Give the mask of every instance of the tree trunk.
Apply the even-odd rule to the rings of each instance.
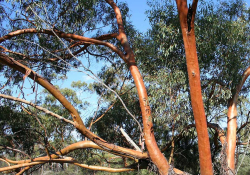
[[[198,138],[199,159],[200,161],[200,171],[202,175],[212,175],[213,173],[210,146],[209,138],[207,128],[207,123],[202,97],[200,79],[200,75],[199,66],[196,48],[196,43],[194,29],[194,21],[197,4],[198,0],[194,0],[192,5],[188,9],[186,0],[176,0],[178,11],[182,32],[183,37],[186,56],[187,68],[189,80],[190,91],[192,108],[195,121]]]

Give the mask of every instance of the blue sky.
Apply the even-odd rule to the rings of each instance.
[[[144,0],[128,0],[126,1],[129,7],[131,16],[131,20],[133,24],[134,25],[135,25],[137,29],[138,29],[142,32],[146,32],[149,27],[149,22],[146,16],[145,11],[150,8],[148,6],[146,3],[148,1]]]
[[[145,11],[150,8],[149,7],[146,0],[126,0],[127,3],[130,11],[132,24],[141,32],[146,32],[150,27],[149,22],[145,13]],[[94,94],[84,93],[84,99],[85,99],[91,103],[91,107],[82,113],[82,117],[84,118],[92,115],[95,110],[97,106],[98,96]],[[73,81],[81,80],[89,83],[94,81],[86,75],[82,73],[77,73],[75,72],[68,75],[71,80],[72,76],[77,79]],[[99,62],[101,63],[96,63],[92,59],[92,63],[91,70],[96,73],[105,63]],[[69,81],[65,81],[62,86],[64,87],[70,86]],[[246,3],[250,5],[250,0],[247,0]]]
[[[134,26],[142,32],[145,32],[150,28],[148,19],[147,18],[145,12],[150,7],[147,4],[147,0],[126,0],[127,3],[129,7],[131,16],[131,20]],[[246,1],[248,8],[250,4],[250,0],[245,0],[245,3]],[[192,2],[189,0],[188,0],[188,1]],[[162,0],[157,0],[160,1]]]
[[[141,32],[145,32],[150,28],[148,19],[147,18],[145,12],[149,8],[146,2],[148,2],[145,0],[126,0],[127,4],[128,4],[131,16],[131,20],[136,29],[140,30]],[[93,82],[91,79],[82,73],[78,73],[74,72],[74,73],[69,74],[68,78],[70,79],[69,81],[59,82],[55,83],[59,85],[61,86],[59,87],[69,87],[72,81],[83,80],[81,81]],[[84,99],[91,102],[91,104],[88,110],[82,113],[82,117],[84,118],[92,115],[96,108],[97,104],[98,97],[96,95],[90,94],[85,94]],[[101,67],[103,63],[98,64],[93,61],[93,64],[92,69],[94,72]],[[248,4],[249,7],[250,1],[250,0],[246,0],[248,1],[244,1]],[[72,76],[73,74],[73,78],[72,80]]]

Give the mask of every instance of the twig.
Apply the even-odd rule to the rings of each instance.
[[[29,101],[14,97],[2,94],[0,94],[0,97],[16,101],[27,104],[40,110],[46,113],[47,114],[48,114],[57,118],[63,121],[71,124],[74,125],[74,122],[70,120],[66,119],[63,117],[48,110],[44,108],[34,104],[30,102]]]

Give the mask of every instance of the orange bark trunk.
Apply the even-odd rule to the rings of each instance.
[[[126,54],[124,61],[126,62],[132,75],[135,82],[138,93],[141,111],[142,112],[143,124],[143,130],[146,146],[150,157],[154,164],[158,167],[160,174],[168,174],[169,169],[169,165],[168,162],[165,157],[161,152],[158,146],[154,136],[152,119],[150,106],[149,105],[148,98],[145,86],[141,75],[139,71],[135,61],[134,54],[128,42],[127,37],[124,30],[122,19],[122,17],[119,9],[113,0],[106,0],[106,1],[113,9],[116,15],[116,16],[119,32],[118,38],[122,45]]]
[[[194,1],[191,7],[187,7],[187,0],[176,0],[182,32],[183,37],[186,56],[187,66],[189,81],[191,100],[192,107],[195,121],[198,138],[199,159],[200,161],[200,171],[202,175],[212,175],[213,173],[212,163],[211,159],[211,155],[209,139],[207,128],[207,124],[202,97],[200,81],[200,75],[199,66],[196,48],[196,43],[194,29],[194,21],[195,13],[198,1]]]
[[[230,172],[234,172],[235,170],[235,153],[236,145],[236,141],[237,117],[237,102],[239,93],[244,83],[250,74],[250,67],[248,67],[242,76],[242,79],[239,85],[237,86],[236,91],[233,97],[229,102],[228,114],[227,135],[227,159],[228,167],[231,169]]]

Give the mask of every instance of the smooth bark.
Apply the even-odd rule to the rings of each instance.
[[[188,8],[186,0],[176,0],[181,27],[185,50],[186,56],[187,68],[189,80],[190,91],[192,108],[197,132],[198,140],[199,157],[200,163],[200,171],[202,175],[213,175],[213,170],[211,156],[209,137],[207,129],[207,123],[202,97],[200,79],[200,75],[199,66],[196,48],[196,44],[194,28],[194,22],[195,16],[198,0],[194,0],[191,6]]]
[[[243,85],[250,74],[250,67],[248,67],[242,76],[242,79],[239,85],[237,86],[236,91],[232,99],[230,99],[229,104],[229,106],[227,116],[228,117],[227,120],[227,160],[228,166],[234,173],[235,169],[235,155],[236,143],[237,117],[237,102],[239,94],[240,91]]]
[[[149,155],[154,164],[158,167],[160,174],[168,174],[169,169],[169,165],[168,162],[165,157],[161,152],[158,146],[154,136],[153,125],[153,119],[151,115],[151,111],[148,100],[147,92],[141,75],[136,64],[134,54],[132,50],[129,45],[127,37],[125,33],[121,14],[119,9],[113,0],[106,0],[106,1],[113,9],[116,15],[117,22],[119,33],[117,38],[121,43],[126,53],[125,61],[127,64],[135,82],[139,98],[140,106],[142,114],[143,122],[143,132],[145,140],[145,142]]]
[[[130,149],[117,146],[113,144],[111,144],[102,139],[87,129],[83,123],[83,122],[77,111],[66,98],[62,95],[58,89],[57,89],[50,83],[45,79],[35,72],[31,70],[27,67],[16,61],[12,58],[4,54],[0,53],[0,63],[4,64],[24,74],[28,71],[30,71],[29,76],[28,74],[29,78],[30,78],[38,83],[50,92],[71,114],[74,122],[75,127],[85,136],[95,143],[97,144],[105,150],[118,155],[125,156],[133,157],[139,159],[144,159],[148,157],[147,153],[141,153],[141,152]]]

